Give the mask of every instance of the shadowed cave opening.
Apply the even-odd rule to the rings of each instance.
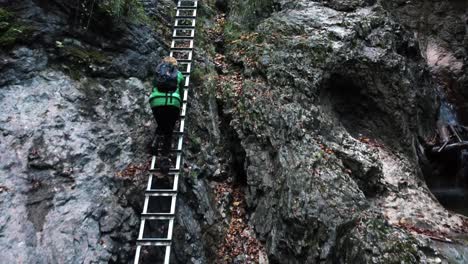
[[[322,97],[332,110],[348,132],[357,139],[365,137],[385,142],[394,146],[395,140],[399,136],[394,123],[388,114],[381,110],[379,104],[379,100],[384,100],[377,97],[380,95],[372,94],[366,83],[355,78],[351,78],[340,74],[332,74],[325,86],[324,93]]]
[[[390,147],[398,147],[403,136],[403,132],[398,130],[398,125],[388,113],[381,110],[381,104],[386,98],[370,89],[368,84],[357,78],[352,78],[339,74],[333,74],[325,87],[323,98],[349,133],[354,137],[358,139],[363,137],[381,142]],[[447,209],[461,214],[468,215],[468,150],[453,149],[455,150],[446,150],[441,153],[428,154],[427,161],[422,167],[426,182],[429,188],[441,204]],[[448,126],[462,127],[459,123],[457,114],[454,108],[443,104],[440,111],[440,121]],[[356,175],[357,183],[367,196],[374,196],[377,182],[365,181],[360,180],[360,175]],[[468,141],[468,132],[466,128],[464,135],[460,129],[460,135]],[[455,136],[451,136],[453,141]]]
[[[341,74],[332,74],[329,80],[325,83],[323,92],[321,93],[322,104],[332,112],[351,136],[359,140],[369,139],[373,142],[378,143],[383,142],[396,146],[395,136],[397,138],[398,133],[391,121],[391,117],[380,109],[379,104],[381,98],[376,97],[375,93],[368,88],[368,84],[358,79],[348,77]],[[367,198],[371,198],[375,197],[384,190],[380,182],[380,170],[371,169],[364,176],[360,169],[361,165],[359,161],[345,157],[342,157],[344,165],[352,171],[352,177],[356,182]]]

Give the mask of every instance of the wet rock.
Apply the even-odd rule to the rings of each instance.
[[[26,47],[21,47],[14,50],[9,55],[0,55],[0,69],[2,70],[2,74],[0,78],[0,84],[1,86],[12,83],[17,83],[23,80],[28,79],[34,76],[37,72],[45,69],[48,63],[48,59],[44,51],[40,49],[34,50],[30,49]]]
[[[381,220],[388,227],[389,233],[403,234],[410,242],[392,246],[387,238],[369,234],[369,248],[358,246],[354,239],[342,242],[355,234],[353,229],[340,229],[368,210],[380,210],[389,206],[386,200],[389,194],[399,196],[398,192],[414,195],[415,205],[431,204],[434,210],[445,210],[432,202],[429,191],[418,183],[420,178],[414,146],[416,138],[428,136],[433,129],[437,106],[435,89],[423,58],[418,53],[418,42],[375,1],[327,1],[322,3],[295,0],[294,4],[283,2],[280,11],[259,22],[253,36],[248,30],[240,33],[245,38],[244,42],[228,46],[226,58],[241,66],[245,79],[242,86],[224,87],[221,99],[225,109],[232,117],[230,124],[235,130],[246,153],[246,199],[251,212],[250,221],[261,239],[265,241],[269,259],[275,263],[287,259],[291,263],[316,263],[321,259],[325,261],[335,259],[343,262],[384,263],[388,261],[424,262],[436,253],[414,253],[411,248],[424,248],[411,234],[411,228],[400,232],[380,214],[369,216],[369,222]],[[401,172],[383,162],[377,151],[381,148],[388,148],[398,153],[399,159],[393,160],[402,168]],[[248,19],[241,21],[235,11],[230,18],[249,29],[252,25]],[[405,180],[392,184],[389,175],[404,175]],[[410,204],[401,203],[396,210],[402,213]],[[351,245],[352,256],[348,257],[347,244]],[[242,89],[242,96],[236,96],[236,89]],[[393,250],[392,247],[406,247],[405,249]],[[268,63],[263,63],[266,55],[269,59]],[[411,218],[416,221],[416,213]]]
[[[1,204],[2,209],[9,217],[2,220],[3,237],[0,246],[4,252],[8,252],[4,259],[13,261],[17,257],[31,263],[36,263],[31,259],[38,258],[40,263],[53,262],[65,262],[72,263],[100,260],[107,261],[113,256],[123,255],[127,260],[131,254],[130,244],[133,240],[137,224],[133,209],[119,204],[119,197],[113,195],[109,188],[118,184],[118,178],[107,182],[106,177],[114,178],[120,167],[142,158],[130,151],[134,144],[142,145],[145,139],[145,129],[128,126],[124,121],[125,115],[121,109],[126,109],[135,118],[140,118],[143,123],[147,114],[146,110],[111,99],[114,94],[119,94],[128,87],[127,83],[134,83],[127,96],[136,100],[141,105],[146,104],[145,87],[131,79],[126,83],[122,81],[112,81],[108,83],[107,92],[101,93],[102,100],[95,100],[92,109],[103,108],[105,113],[114,113],[108,117],[108,121],[105,125],[95,121],[88,115],[81,115],[81,109],[78,98],[84,98],[79,83],[60,72],[48,70],[35,77],[30,82],[2,87],[2,102],[3,108],[1,120],[2,130],[12,132],[1,143],[3,166],[2,171],[9,170],[2,179],[2,185],[17,191],[14,196]],[[120,242],[126,250],[119,251],[118,243]],[[76,94],[74,101],[70,99],[69,94]],[[107,241],[106,245],[98,243],[102,239]],[[87,85],[100,87],[97,83],[91,84]],[[106,213],[100,213],[106,205]],[[20,242],[20,246],[12,247]],[[117,133],[108,131],[121,131]],[[125,136],[123,141],[121,134]]]
[[[422,247],[415,239],[401,231],[393,229],[381,219],[361,219],[355,222],[351,222],[340,227],[337,232],[338,241],[336,246],[341,251],[335,253],[337,257],[333,260],[338,263],[397,263],[402,261],[406,263],[438,263],[433,260],[437,259],[436,253],[427,248]],[[379,241],[388,241],[388,243],[383,244]]]
[[[88,14],[86,10],[79,9],[67,2],[58,0],[47,5],[33,1],[24,1],[18,4],[13,1],[5,1],[4,6],[13,12],[21,22],[26,24],[31,28],[33,33],[29,40],[29,46],[47,49],[48,53],[46,57],[52,63],[57,64],[69,71],[70,75],[77,75],[83,70],[94,76],[118,78],[119,77],[135,77],[144,78],[154,71],[154,63],[161,58],[164,45],[160,36],[155,37],[148,26],[139,26],[128,23],[115,23],[112,18],[94,8],[94,14]],[[28,55],[32,63],[20,63],[21,67],[26,67],[26,69],[17,69],[9,67],[11,71],[27,72],[42,70],[47,62],[43,62],[43,57]],[[149,15],[157,13],[162,18],[166,17],[164,9],[170,8],[170,1],[161,1],[158,9],[155,1],[146,1],[143,5],[147,7]],[[16,57],[26,56],[23,50],[22,52],[15,52]],[[14,81],[7,79],[3,84]],[[40,57],[41,61],[33,62]],[[33,66],[38,69],[27,69]]]
[[[216,184],[235,184],[245,191],[246,218],[268,254],[259,256],[260,263],[354,263],[434,263],[463,258],[466,247],[461,239],[455,240],[453,232],[463,233],[465,224],[463,217],[450,214],[435,201],[422,181],[414,149],[418,138],[428,136],[432,130],[437,104],[434,87],[419,48],[419,42],[383,8],[396,12],[414,2],[383,3],[372,1],[217,1],[222,8],[227,5],[234,35],[243,36],[241,43],[233,41],[221,49],[234,69],[222,65],[219,75],[215,72],[212,43],[201,43],[196,53],[201,73],[191,94],[184,175],[180,183],[172,263],[214,263],[220,258],[216,254],[227,233],[232,196],[227,192],[216,193]],[[12,6],[14,1],[0,1],[17,12],[19,18],[35,27],[30,46],[16,45],[1,54],[0,99],[1,103],[0,180],[0,251],[4,262],[45,263],[127,263],[132,261],[147,177],[145,148],[154,128],[147,104],[148,84],[143,81],[151,74],[155,62],[166,53],[164,26],[170,26],[173,1],[142,1],[150,14],[158,20],[154,34],[149,27],[131,24],[109,27],[108,20],[94,21],[87,32],[68,24],[74,8],[63,1],[23,1]],[[445,248],[423,239],[426,230],[434,230],[436,238],[451,237],[457,246]],[[434,65],[450,64],[454,71],[464,51],[458,47],[452,56],[435,56]],[[213,26],[214,3],[204,3],[204,30]],[[444,37],[460,40],[461,28],[457,26]],[[230,85],[221,78],[234,72],[238,81]],[[140,172],[122,173],[131,164],[139,164]],[[234,260],[242,264],[247,259],[244,252]],[[218,46],[227,40],[221,37]]]
[[[466,27],[468,4],[464,1],[435,1],[425,3],[421,2],[387,1],[382,5],[388,10],[397,17],[398,21],[408,27],[416,34],[422,53],[435,77],[440,88],[448,94],[448,100],[456,105],[461,115],[462,122],[466,122],[466,106],[465,102],[466,94],[466,82],[468,74],[466,64],[468,31]]]

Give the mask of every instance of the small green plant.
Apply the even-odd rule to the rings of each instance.
[[[192,70],[191,75],[191,80],[196,84],[201,84],[203,79],[203,78],[206,74],[200,67],[196,67]]]
[[[224,27],[224,34],[226,38],[227,41],[234,41],[239,39],[243,32],[238,24],[229,21],[228,23],[227,21]]]
[[[145,12],[144,7],[140,0],[100,0],[98,5],[101,10],[105,12],[112,17],[119,21],[124,20],[124,19],[130,22],[137,23],[145,23],[149,21],[149,19]]]
[[[146,14],[143,4],[140,0],[80,0],[80,6],[76,10],[76,16],[77,18],[75,26],[78,26],[86,31],[92,24],[93,20],[110,19],[116,23],[124,22],[137,23],[149,23],[150,20]]]

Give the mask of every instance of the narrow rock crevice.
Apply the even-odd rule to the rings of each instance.
[[[227,173],[232,179],[234,184],[243,187],[247,187],[246,162],[246,153],[241,143],[241,141],[235,129],[231,126],[232,118],[232,114],[224,112],[223,102],[218,101],[218,113],[220,122],[219,127],[220,132],[221,130],[221,136],[224,147],[226,149],[229,156],[228,161],[229,165],[229,170]]]

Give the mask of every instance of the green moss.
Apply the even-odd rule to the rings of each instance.
[[[77,61],[78,63],[95,64],[105,64],[109,62],[108,57],[98,51],[94,50],[86,50],[80,47],[72,46],[66,46],[63,48],[66,55],[67,55],[73,60]]]
[[[200,67],[195,67],[191,73],[191,76],[190,74],[191,79],[194,83],[199,84],[202,82],[203,78],[206,74],[205,70],[204,72]]]
[[[0,47],[6,47],[11,46],[20,41],[24,41],[28,39],[33,29],[21,23],[17,22],[14,18],[14,14],[6,10],[7,9],[0,8]]]
[[[229,99],[235,98],[236,97],[234,91],[234,87],[231,83],[227,82],[223,82],[225,83],[221,83],[220,87],[220,91],[223,97]]]
[[[416,240],[410,236],[400,232],[389,225],[383,219],[377,218],[364,220],[365,230],[364,237],[370,240],[366,243],[377,245],[380,253],[379,256],[375,256],[378,260],[379,263],[419,263],[418,250],[418,244]]]
[[[229,21],[225,23],[224,30],[224,34],[226,38],[227,41],[232,41],[239,40],[244,31],[242,31],[240,26],[233,22]]]
[[[248,0],[241,0],[237,1],[232,1],[231,6],[230,14],[232,19],[244,25],[249,29],[254,29],[257,24],[264,18],[268,17],[271,13],[275,11],[274,1],[270,0],[254,0],[256,1]]]
[[[371,219],[369,222],[368,226],[369,226],[378,233],[379,237],[382,238],[386,236],[391,232],[390,228],[383,220],[379,219]]]
[[[201,151],[201,144],[202,146],[201,138],[194,136],[189,138],[190,144],[189,146],[190,150],[196,153]]]
[[[312,156],[314,160],[318,161],[323,159],[325,155],[325,152],[323,150],[319,150],[316,152],[314,152]]]
[[[98,5],[99,10],[104,12],[116,20],[120,21],[124,20],[135,23],[149,23],[150,19],[146,14],[144,7],[140,0],[101,0]],[[92,16],[94,14],[88,14]]]
[[[7,21],[11,21],[12,17],[13,19],[13,15],[12,13],[8,11],[3,8],[0,8],[0,21],[2,22]]]
[[[10,27],[7,30],[1,34],[0,39],[0,46],[10,46],[21,40],[25,40],[29,34],[30,33],[30,29],[22,25],[14,25]]]
[[[216,53],[215,48],[212,41],[212,38],[210,34],[208,34],[208,30],[213,30],[213,27],[207,19],[203,17],[199,17],[197,21],[196,28],[196,33],[195,35],[197,46],[201,48],[209,55],[214,57]]]
[[[68,73],[70,77],[74,80],[80,80],[82,76],[82,74],[78,69],[74,68],[68,68]]]
[[[1,21],[3,22],[0,22],[0,32],[3,32],[9,29],[10,25],[10,23],[5,21]]]

